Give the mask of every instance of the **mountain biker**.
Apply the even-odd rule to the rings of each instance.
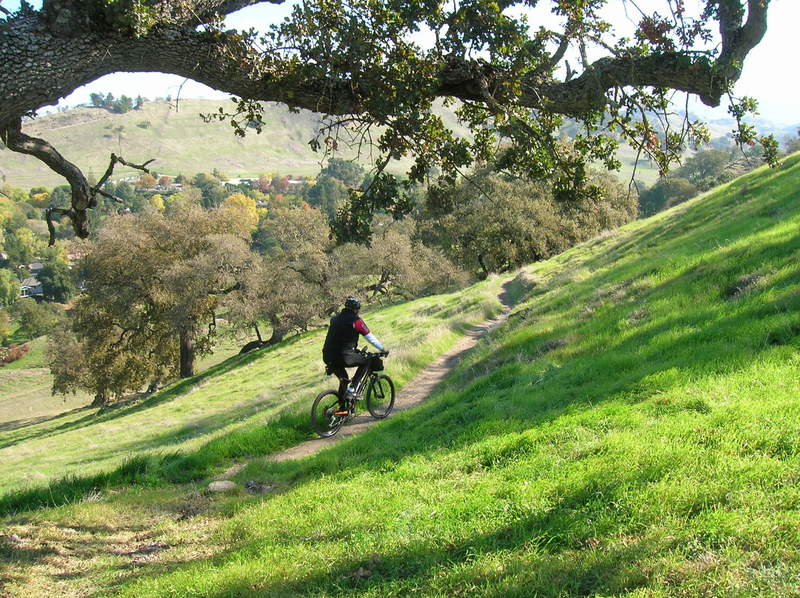
[[[352,393],[365,373],[369,358],[356,350],[359,334],[363,335],[367,341],[379,350],[388,354],[385,348],[371,332],[365,323],[358,315],[361,305],[359,300],[354,297],[348,297],[344,303],[344,309],[337,315],[331,318],[323,349],[323,360],[330,372],[334,373],[339,380],[339,396],[343,399],[348,391]],[[351,383],[345,367],[358,366]]]

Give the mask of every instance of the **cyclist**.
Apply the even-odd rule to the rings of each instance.
[[[329,371],[335,374],[339,380],[339,395],[343,400],[348,394],[352,394],[357,387],[367,368],[368,358],[356,350],[359,334],[363,335],[367,341],[379,350],[389,354],[384,347],[370,331],[366,324],[358,315],[361,305],[359,300],[354,297],[348,297],[344,303],[344,309],[337,315],[331,318],[323,349],[323,360]],[[358,366],[351,383],[345,367]]]

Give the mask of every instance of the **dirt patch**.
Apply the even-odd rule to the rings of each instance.
[[[627,323],[634,325],[638,324],[646,319],[650,314],[647,308],[642,307],[635,310],[627,317]]]
[[[144,563],[153,560],[158,553],[170,548],[170,546],[163,544],[148,544],[139,547],[133,551],[120,553],[123,556],[127,556],[137,563]]]
[[[214,476],[214,480],[220,481],[224,480],[228,480],[240,472],[245,468],[246,464],[235,464],[227,469],[222,473],[215,477]]]
[[[728,300],[736,300],[750,293],[760,285],[766,277],[760,273],[752,273],[741,277],[732,285],[726,290],[725,295]]]
[[[566,338],[554,338],[546,341],[540,345],[537,351],[539,355],[543,355],[551,352],[566,346],[569,344],[569,340]]]

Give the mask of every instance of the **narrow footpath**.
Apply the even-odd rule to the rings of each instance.
[[[430,397],[434,389],[439,383],[463,358],[466,353],[476,345],[483,336],[506,320],[511,306],[506,290],[499,297],[504,306],[503,311],[497,316],[471,328],[453,347],[431,363],[401,389],[397,393],[393,414],[415,407]],[[379,421],[366,413],[357,416],[347,424],[333,437],[312,439],[270,456],[270,460],[280,462],[299,459],[316,453],[344,439],[362,432]]]

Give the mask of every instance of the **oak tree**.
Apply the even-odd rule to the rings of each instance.
[[[78,266],[86,289],[75,301],[71,319],[71,335],[65,333],[51,350],[56,392],[69,392],[77,385],[93,392],[100,401],[138,389],[155,379],[163,380],[193,375],[195,357],[209,352],[215,329],[215,316],[221,297],[238,291],[245,272],[251,269],[254,256],[248,246],[250,223],[240,209],[221,209],[209,211],[190,205],[164,215],[154,210],[110,217],[99,232],[98,239],[87,248]],[[60,345],[71,347],[64,356]]]

